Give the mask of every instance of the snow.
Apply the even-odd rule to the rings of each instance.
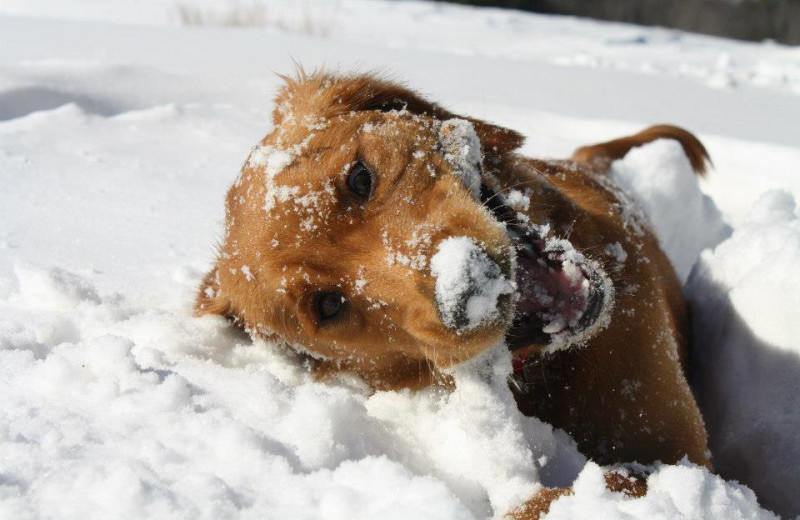
[[[22,519],[44,516],[59,518],[215,518],[235,516],[311,518],[403,518],[404,513],[427,518],[469,518],[468,513],[441,481],[414,472],[380,454],[369,455],[370,451],[390,453],[392,436],[383,436],[365,415],[365,397],[312,383],[291,363],[276,358],[272,349],[257,349],[239,344],[228,326],[220,320],[198,320],[160,313],[130,315],[110,302],[83,302],[69,315],[36,312],[37,328],[79,326],[72,336],[43,338],[53,346],[37,356],[27,348],[4,350],[1,371],[4,384],[0,457],[4,465],[0,517]],[[370,448],[370,425],[374,441],[387,443],[381,449]],[[21,295],[41,287],[22,285]],[[264,371],[271,362],[284,370]],[[262,369],[253,369],[253,362],[260,358]],[[211,361],[215,341],[217,358]]]
[[[451,394],[445,393],[432,400],[430,395],[411,396],[394,393],[385,393],[373,399],[379,416],[394,426],[405,441],[440,469],[443,478],[477,516],[489,516],[493,512],[506,512],[531,496],[537,488],[538,474],[533,452],[526,437],[526,425],[550,434],[550,428],[537,421],[529,421],[515,413],[516,403],[507,388],[507,367],[510,362],[510,354],[502,348],[495,348],[468,362],[451,369],[451,373],[456,383],[456,391]],[[539,448],[537,455],[549,454],[557,448],[552,440]]]
[[[517,189],[510,189],[505,195],[507,205],[512,208],[520,212],[527,211],[530,207],[531,201],[530,196]]]
[[[788,192],[776,190],[764,193],[753,207],[743,224],[735,229],[731,237],[713,250],[704,252],[688,283],[687,292],[694,308],[697,382],[700,403],[704,410],[717,468],[723,476],[746,482],[765,500],[789,517],[800,509],[800,473],[798,469],[800,450],[797,433],[800,428],[800,416],[797,411],[797,399],[800,382],[800,329],[797,320],[797,310],[800,306],[800,277],[796,271],[800,261],[800,221],[794,199]]]
[[[619,242],[610,243],[605,245],[604,251],[607,255],[613,258],[617,263],[618,267],[626,261],[628,256],[627,253]]]
[[[575,495],[556,502],[550,518],[770,518],[744,484],[755,490],[761,505],[792,519],[799,512],[796,396],[798,392],[798,213],[793,201],[800,195],[800,55],[795,47],[737,42],[658,29],[410,1],[272,2],[260,28],[180,27],[172,0],[5,0],[0,7],[0,425],[0,518],[483,518],[502,513],[539,486],[575,486]],[[310,69],[326,63],[345,70],[386,69],[451,110],[509,126],[529,136],[523,154],[565,157],[577,146],[635,132],[654,122],[673,122],[698,133],[717,165],[708,180],[697,181],[673,143],[656,143],[635,151],[615,166],[615,176],[643,207],[680,272],[688,277],[696,344],[694,368],[717,470],[725,480],[690,464],[657,466],[649,479],[650,494],[638,501],[605,491],[599,469],[579,455],[568,435],[516,412],[499,368],[508,362],[502,348],[452,370],[457,391],[369,392],[348,377],[321,385],[311,380],[300,358],[276,345],[252,341],[223,319],[191,317],[191,303],[221,234],[224,195],[251,147],[269,131],[269,102],[279,81],[270,71],[291,72],[293,57]],[[611,246],[595,252],[621,262],[634,253]],[[277,174],[291,162],[281,149],[269,168]],[[197,9],[230,9],[223,0],[202,0]],[[520,186],[519,204],[537,204]]]
[[[439,140],[445,159],[450,165],[454,174],[459,177],[472,195],[473,199],[479,200],[480,196],[481,174],[481,166],[483,159],[480,142],[472,124],[468,120],[454,118],[442,122],[439,131]]]
[[[678,142],[674,140],[661,139],[643,146],[633,149],[623,159],[613,162],[611,173],[615,182],[629,193],[643,208],[662,248],[670,259],[681,281],[685,282],[701,251],[715,246],[730,234],[730,228],[723,220],[721,213],[711,199],[700,191],[698,179]]]
[[[605,487],[602,468],[590,462],[584,468],[574,483],[574,495],[562,499],[553,504],[547,520],[566,520],[578,518],[595,518],[614,519],[645,518],[657,520],[669,520],[677,518],[695,519],[716,518],[774,520],[776,516],[758,507],[754,493],[746,487],[726,482],[720,478],[687,463],[661,467],[648,478],[648,491],[645,497],[638,499],[631,499],[622,494],[609,492]]]
[[[501,318],[499,301],[500,295],[511,295],[515,289],[514,283],[501,273],[500,268],[472,238],[461,236],[445,238],[437,246],[437,251],[431,258],[431,273],[435,280],[435,292],[438,309],[446,326],[460,331],[468,331]]]

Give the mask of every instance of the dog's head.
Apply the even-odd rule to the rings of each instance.
[[[318,358],[332,360],[365,370],[424,363],[443,367],[471,357],[503,339],[515,316],[515,275],[520,242],[497,217],[503,206],[490,207],[491,191],[481,181],[481,173],[488,163],[522,144],[518,133],[473,119],[459,118],[398,85],[370,76],[302,75],[288,80],[276,100],[273,129],[252,152],[227,196],[225,236],[217,262],[198,295],[197,311],[233,317],[255,335],[278,338]]]

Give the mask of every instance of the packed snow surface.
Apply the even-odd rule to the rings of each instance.
[[[749,44],[662,30],[421,2],[337,1],[270,3],[258,28],[179,27],[175,1],[7,0],[0,5],[0,495],[0,519],[184,518],[469,519],[499,515],[541,486],[574,485],[575,494],[555,503],[550,518],[775,518],[760,505],[793,519],[800,511],[797,401],[800,357],[797,266],[800,235],[795,199],[800,195],[800,105],[797,49],[771,44]],[[279,81],[270,71],[291,72],[293,57],[310,69],[327,62],[348,69],[386,68],[455,112],[489,119],[530,135],[524,154],[565,157],[577,146],[635,132],[649,124],[669,121],[698,132],[717,166],[708,180],[697,181],[674,144],[660,142],[636,151],[615,166],[615,179],[640,203],[681,275],[688,275],[695,336],[694,371],[719,476],[689,464],[656,466],[648,480],[649,494],[638,501],[605,491],[600,468],[582,458],[566,434],[517,413],[503,379],[509,356],[500,348],[452,370],[456,391],[368,392],[354,379],[314,383],[298,357],[276,345],[252,341],[224,319],[191,317],[191,303],[221,234],[224,194],[253,145],[269,130],[269,100]],[[206,0],[186,5],[207,14],[255,5]],[[635,252],[609,243],[586,254],[630,261]],[[285,167],[291,157],[269,155],[270,172]],[[519,192],[514,203],[536,207],[536,199]]]

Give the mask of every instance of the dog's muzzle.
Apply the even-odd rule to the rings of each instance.
[[[613,284],[597,263],[591,261],[575,250],[568,241],[544,237],[537,226],[525,224],[505,202],[504,197],[484,185],[481,189],[481,200],[500,222],[505,223],[508,235],[516,252],[516,280],[515,316],[506,336],[506,343],[511,350],[521,350],[529,347],[553,350],[584,342],[596,332],[607,325],[613,302]]]

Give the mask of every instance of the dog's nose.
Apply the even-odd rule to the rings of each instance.
[[[431,259],[431,273],[435,280],[435,293],[436,305],[441,319],[445,326],[459,333],[468,331],[497,321],[503,318],[502,300],[509,298],[503,296],[512,294],[515,289],[515,284],[504,275],[499,265],[471,238],[463,236],[445,238],[438,245],[438,251]]]

